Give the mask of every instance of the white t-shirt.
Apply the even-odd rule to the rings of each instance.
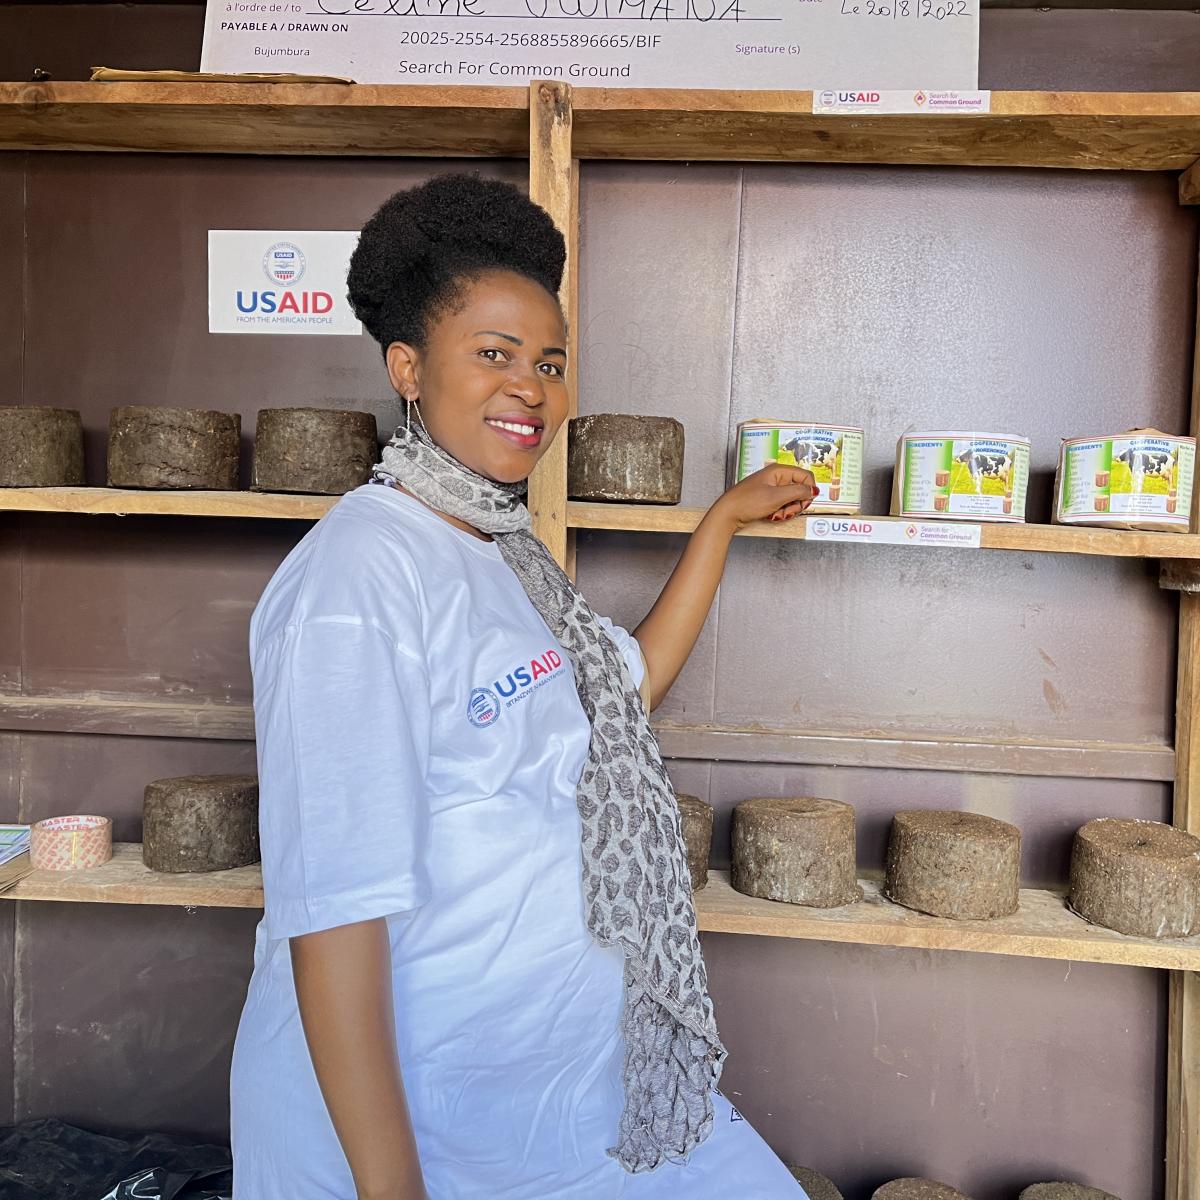
[[[715,1132],[683,1165],[666,1164],[650,1174],[630,1175],[604,1152],[615,1143],[621,1103],[621,954],[596,943],[585,928],[576,789],[590,736],[565,654],[493,544],[471,537],[391,486],[365,485],[346,495],[301,541],[273,576],[250,622],[266,913],[256,935],[254,971],[235,1046],[231,1091],[235,1200],[354,1200],[355,1190],[315,1078],[298,1014],[287,938],[348,923],[386,916],[390,937],[398,1054],[430,1200],[645,1200],[672,1197],[754,1200],[804,1195],[774,1154],[718,1093]],[[623,629],[611,629],[636,681],[644,670],[636,643]]]

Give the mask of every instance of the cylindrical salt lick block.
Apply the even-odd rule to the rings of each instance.
[[[143,861],[149,869],[168,873],[218,871],[259,862],[258,813],[258,781],[254,775],[219,775],[167,778],[149,782],[144,791]]]
[[[679,809],[693,891],[698,891],[706,885],[711,847],[714,811],[712,807],[695,796],[684,794],[676,794]]]
[[[107,477],[108,486],[159,489],[236,489],[238,485],[238,459],[240,436],[240,415],[231,413],[149,406],[123,406],[112,409],[109,426]]]
[[[965,1194],[948,1185],[931,1180],[914,1178],[905,1178],[890,1182],[877,1189],[872,1195],[872,1200],[971,1200]]]
[[[1019,908],[1020,832],[1014,825],[978,814],[953,811],[907,811],[894,814],[887,855],[884,894],[895,903],[936,916],[957,919],[987,919],[1012,914]]]
[[[84,452],[81,413],[77,410],[36,406],[0,406],[0,487],[47,487],[80,485],[84,484]]]
[[[823,798],[754,798],[742,802],[734,808],[731,847],[731,886],[744,894],[782,902],[815,907],[839,907],[862,899],[856,876],[855,817],[852,806]]]
[[[1031,1185],[1020,1192],[1019,1200],[1120,1200],[1120,1198],[1108,1192],[1075,1183],[1059,1182],[1051,1182]]]
[[[844,1200],[841,1192],[827,1177],[810,1168],[799,1166],[788,1166],[790,1171],[796,1181],[800,1184],[810,1200]]]
[[[1070,872],[1070,907],[1087,921],[1124,934],[1156,938],[1188,937],[1200,931],[1200,839],[1164,823],[1100,817],[1079,828],[1074,841]]]
[[[684,426],[674,418],[636,415],[596,414],[570,420],[568,432],[568,494],[571,499],[590,501],[617,501],[660,504],[678,504],[681,496],[684,449]]]
[[[336,495],[350,491],[368,480],[379,453],[376,421],[373,414],[361,411],[299,407],[260,410],[257,415],[251,490]]]

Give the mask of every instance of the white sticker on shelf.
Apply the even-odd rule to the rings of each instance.
[[[360,335],[363,328],[351,310],[346,294],[346,280],[350,257],[360,236],[357,231],[290,231],[244,230],[210,230],[208,234],[209,262],[209,333],[303,335],[307,334]]]
[[[991,91],[960,91],[917,88],[913,90],[831,89],[813,92],[813,114],[923,114],[940,115],[955,114],[966,115],[990,112]]]
[[[981,526],[974,524],[963,524],[877,519],[858,517],[807,517],[805,533],[806,539],[814,541],[902,545],[932,547],[980,548]]]

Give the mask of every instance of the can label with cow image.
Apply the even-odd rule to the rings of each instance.
[[[1060,523],[1185,532],[1189,530],[1195,459],[1195,440],[1145,428],[1120,435],[1064,440],[1056,475],[1054,520]]]
[[[861,512],[864,432],[862,428],[836,425],[757,419],[738,424],[735,483],[772,463],[801,467],[812,472],[821,492],[807,512],[852,515]]]
[[[936,431],[904,434],[899,441],[891,510],[893,515],[954,520],[1024,522],[1031,443],[1022,436],[981,433]]]

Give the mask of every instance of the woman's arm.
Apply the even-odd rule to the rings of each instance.
[[[384,917],[291,938],[290,944],[297,999],[308,1046],[322,1094],[354,1178],[358,1200],[425,1200],[426,1195],[407,1107],[396,1047],[391,982],[391,955]]]
[[[721,578],[732,537],[742,526],[759,519],[787,520],[806,509],[818,491],[812,473],[800,468],[771,465],[741,481],[715,502],[696,529],[654,607],[634,632],[647,663],[653,709],[665,697],[692,651],[707,616]]]

